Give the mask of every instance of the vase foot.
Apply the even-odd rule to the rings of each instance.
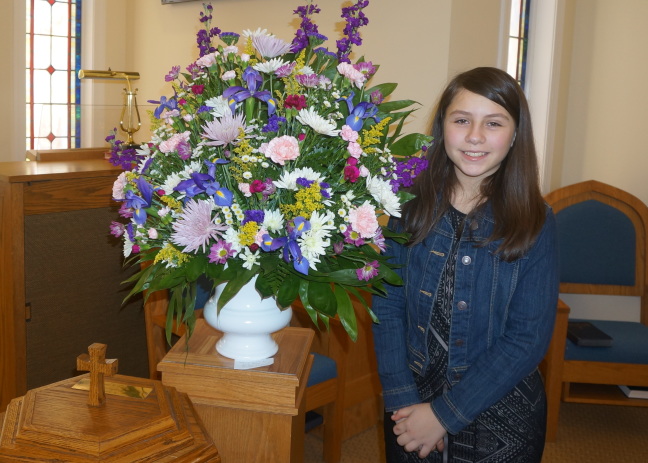
[[[216,349],[218,353],[225,357],[236,360],[251,362],[266,359],[276,354],[278,350],[278,346],[270,334],[250,335],[251,334],[240,335],[233,333],[224,333],[222,338],[216,344]]]

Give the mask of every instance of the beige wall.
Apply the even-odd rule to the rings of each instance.
[[[572,60],[569,72],[569,92],[567,98],[564,145],[559,179],[555,179],[555,185],[566,185],[593,178],[627,190],[648,204],[648,141],[644,140],[648,133],[646,124],[648,107],[648,61],[647,57],[648,33],[648,2],[644,0],[574,0],[574,16]]]
[[[398,82],[399,86],[394,97],[417,100],[422,106],[410,125],[411,130],[426,130],[429,111],[440,87],[444,84],[448,72],[451,2],[447,0],[409,0],[397,8],[393,2],[373,1],[365,11],[370,23],[361,29],[364,44],[356,49],[355,57],[363,56],[381,67],[373,82]],[[201,9],[200,1],[162,6],[159,1],[145,2],[132,2],[135,18],[147,18],[147,21],[138,20],[133,40],[137,45],[134,55],[135,68],[143,74],[140,84],[141,105],[148,99],[158,100],[162,94],[169,94],[170,86],[165,84],[163,77],[173,65],[185,66],[198,57],[194,36],[199,28],[198,16]],[[290,42],[299,23],[292,11],[302,2],[291,0],[222,0],[214,3],[214,24],[223,30],[240,33],[245,29],[267,28],[270,32]],[[327,0],[318,2],[322,11],[313,17],[321,33],[329,37],[328,48],[335,51],[335,40],[339,38],[344,24],[340,16],[340,6],[349,2]],[[161,31],[159,24],[173,25]]]

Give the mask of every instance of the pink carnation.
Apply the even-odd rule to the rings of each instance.
[[[177,133],[168,139],[160,143],[159,147],[160,151],[166,154],[173,152],[177,150],[178,146],[182,141],[187,142],[189,141],[189,131],[186,131],[182,133]]]
[[[374,207],[367,202],[362,205],[349,211],[349,221],[354,231],[355,231],[363,238],[370,238],[374,236],[379,226],[376,216]]]
[[[118,200],[123,200],[125,197],[124,192],[124,188],[126,185],[127,181],[125,172],[121,172],[113,184],[112,195],[113,193],[113,199]]]
[[[347,149],[350,155],[357,159],[363,152],[362,148],[358,143],[354,142],[350,142],[348,145]]]
[[[239,183],[238,186],[239,190],[243,193],[245,197],[249,197],[252,195],[249,183]]]
[[[349,125],[344,125],[340,133],[341,138],[346,141],[351,142],[357,142],[359,136],[357,131],[353,130]]]
[[[338,72],[342,75],[346,77],[354,84],[359,88],[363,85],[366,80],[366,76],[361,72],[354,68],[354,66],[348,63],[340,63],[337,67]]]
[[[281,165],[284,165],[286,161],[293,160],[300,156],[298,141],[295,137],[285,135],[280,137],[275,138],[270,141],[264,151],[265,156],[270,158],[274,162]]]

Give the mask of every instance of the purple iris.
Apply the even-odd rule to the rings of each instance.
[[[263,83],[263,79],[259,72],[254,69],[250,65],[243,73],[243,80],[245,80],[247,87],[235,86],[230,87],[223,92],[223,96],[227,99],[233,114],[235,111],[236,104],[241,102],[251,97],[256,98],[268,104],[268,115],[274,114],[277,102],[269,91],[257,91],[257,88]]]
[[[378,111],[378,108],[375,104],[363,101],[354,106],[353,102],[354,92],[351,92],[348,96],[340,98],[338,101],[342,100],[346,101],[350,113],[346,120],[346,124],[350,126],[356,132],[361,130],[364,123],[364,120],[371,117],[378,123],[378,119],[375,117]]]
[[[133,220],[137,225],[142,225],[146,222],[147,216],[145,209],[151,206],[152,199],[153,187],[142,177],[138,177],[135,181],[137,188],[142,196],[138,196],[133,190],[128,190],[125,194],[125,205],[133,210]]]
[[[230,161],[219,159],[213,162],[203,161],[208,167],[208,173],[204,174],[195,172],[191,174],[190,178],[179,183],[174,189],[185,194],[187,198],[191,198],[199,194],[204,193],[213,198],[216,205],[223,207],[232,205],[233,199],[233,195],[231,191],[226,188],[221,186],[215,179],[215,170],[217,164],[223,164]]]
[[[174,97],[168,99],[164,96],[161,97],[160,101],[152,100],[146,100],[150,103],[159,105],[154,112],[154,116],[159,119],[162,113],[165,109],[170,111],[178,109],[178,103],[175,94]]]
[[[307,259],[303,256],[297,240],[304,232],[310,229],[310,222],[301,216],[293,219],[292,223],[288,228],[288,236],[283,237],[273,238],[266,233],[263,237],[261,247],[264,251],[274,251],[283,248],[283,259],[287,262],[293,262],[293,266],[295,270],[305,275],[308,275],[309,263]]]

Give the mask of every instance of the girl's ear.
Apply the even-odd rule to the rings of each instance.
[[[510,147],[511,149],[516,139],[517,131],[515,131],[510,145]]]

